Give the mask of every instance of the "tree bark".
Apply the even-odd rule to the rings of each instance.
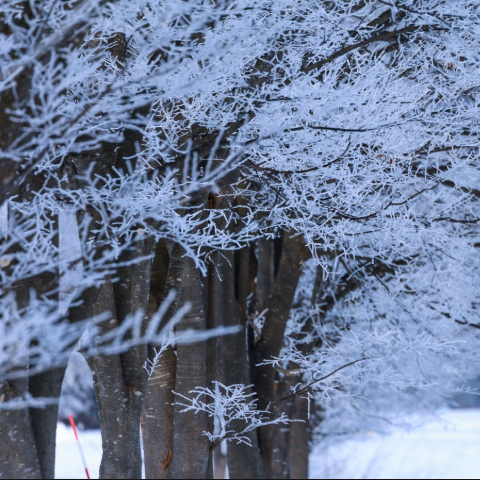
[[[220,382],[228,386],[236,384],[250,385],[248,362],[248,354],[246,348],[246,294],[249,280],[248,267],[250,252],[250,248],[244,248],[236,262],[234,252],[217,252],[214,258],[215,267],[210,286],[212,303],[211,307],[215,326],[232,326],[239,325],[243,327],[239,333],[219,338],[219,368],[218,377]],[[264,478],[264,472],[256,432],[247,434],[252,446],[230,442],[227,447],[228,470],[230,479],[243,479]],[[244,422],[239,421],[232,425],[232,429],[239,431],[245,427]]]
[[[260,314],[265,310],[270,307],[271,300],[273,293],[275,282],[275,248],[274,241],[261,238],[258,242],[257,245],[258,254],[257,252],[258,261],[257,280],[256,297],[258,304],[258,313]]]
[[[174,479],[178,478],[193,479],[211,478],[213,473],[209,470],[212,466],[210,447],[207,437],[202,434],[209,430],[209,422],[206,413],[182,412],[183,407],[176,404],[174,410],[173,458],[167,472],[167,478]],[[191,344],[178,344],[177,349],[177,375],[175,389],[176,393],[189,397],[190,391],[197,387],[206,387],[207,381],[207,346],[205,341]],[[178,332],[189,329],[198,330],[204,330],[206,325],[201,278],[192,259],[186,259],[184,278],[179,304],[191,303],[191,310],[177,327]],[[181,402],[181,398],[177,397],[177,401]]]
[[[58,417],[58,404],[55,405],[49,405],[44,408],[39,409],[31,408],[30,413],[32,425],[42,478],[46,479],[55,477],[56,440],[56,436]],[[66,367],[62,367],[40,374],[36,375],[30,378],[29,386],[30,394],[34,397],[43,397],[55,399],[60,398],[63,379],[65,374]]]
[[[165,477],[172,458],[173,448],[173,430],[174,394],[176,371],[176,356],[173,348],[169,347],[161,357],[152,375],[148,381],[148,386],[142,414],[142,423],[145,469],[146,478],[153,479],[161,479]],[[172,280],[168,281],[168,275],[178,275],[176,267],[169,270],[170,256],[164,240],[158,242],[152,269],[150,289],[149,312],[150,317],[155,314],[169,291]],[[176,302],[170,310],[170,314],[165,317],[160,328],[161,330],[171,317],[178,305],[179,291]],[[155,357],[155,345],[149,345],[149,357],[152,361]],[[180,263],[180,271],[184,265],[184,259],[174,255],[173,262]],[[168,282],[169,287],[165,288]]]
[[[146,479],[164,479],[171,462],[173,454],[173,430],[174,396],[176,369],[176,356],[174,351],[170,346],[162,355],[159,363],[149,380],[147,392],[142,415],[142,423]]]
[[[41,479],[42,477],[37,451],[28,408],[13,410],[0,410],[0,478],[11,479]],[[19,380],[0,384],[0,402],[7,402],[22,396],[28,390],[28,379]]]
[[[291,478],[291,471],[290,452],[291,442],[292,424],[279,424],[272,427],[272,455],[271,478],[278,479],[287,479]],[[299,382],[297,377],[286,377],[281,381],[276,382],[275,387],[276,403],[275,401],[274,412],[275,417],[279,417],[284,413],[289,419],[293,419],[294,405],[294,398],[283,401],[279,401],[291,392],[290,388]]]
[[[284,233],[283,247],[274,288],[261,338],[254,352],[253,359],[255,363],[253,380],[259,399],[259,409],[266,410],[275,402],[275,370],[271,365],[259,365],[266,360],[278,356],[283,345],[286,326],[290,315],[296,290],[304,261],[308,258],[309,253],[303,237],[296,235],[295,232]],[[271,478],[273,457],[273,430],[272,425],[260,428],[260,447],[265,459],[267,478]]]
[[[108,356],[100,354],[88,360],[93,374],[101,429],[103,454],[100,469],[100,478],[141,478],[142,472],[142,463],[140,445],[140,420],[145,392],[142,386],[141,376],[144,375],[146,384],[146,371],[135,371],[134,383],[125,382],[124,370],[120,355],[114,355]],[[106,282],[100,289],[98,300],[95,310],[97,314],[110,313],[110,320],[103,323],[104,333],[118,325],[112,283]]]
[[[310,429],[310,422],[308,412],[308,401],[303,398],[295,397],[294,402],[294,406],[292,419],[295,421],[291,425],[290,463],[292,479],[304,479],[309,478],[309,466],[310,438],[311,434]]]
[[[25,476],[25,478],[53,478],[55,465],[55,447],[58,405],[49,405],[42,409],[23,409],[7,411],[0,410],[0,434],[3,439],[11,439],[7,446],[1,448],[5,456],[2,460],[0,475],[6,472],[14,478]],[[6,401],[20,399],[27,393],[35,397],[48,397],[56,401],[60,398],[62,380],[66,367],[58,367],[21,380],[7,381],[4,385],[0,385],[0,401]],[[29,278],[22,280],[13,286],[17,305],[20,310],[28,307],[32,290],[39,297],[44,296],[56,300],[55,290],[59,282],[58,271],[45,271]],[[32,196],[41,188],[42,180],[29,184],[30,189],[26,189],[22,193],[21,199],[26,202],[30,201]],[[25,377],[29,374],[28,369],[33,359],[25,357],[23,365]],[[54,236],[53,242],[58,248],[58,236]],[[13,250],[22,248],[15,244]],[[56,221],[52,219],[54,226]],[[32,343],[37,339],[31,339]]]

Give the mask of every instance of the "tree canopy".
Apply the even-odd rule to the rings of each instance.
[[[409,412],[432,411],[478,372],[480,223],[479,99],[480,6],[469,0],[254,0],[137,0],[50,0],[34,1],[4,0],[0,6],[0,478],[52,478],[54,465],[57,404],[66,365],[73,351],[84,353],[93,373],[103,441],[102,478],[140,478],[142,461],[138,425],[142,424],[147,478],[209,478],[222,443],[227,441],[230,478],[305,478],[309,440],[334,438],[367,428],[386,429]]]

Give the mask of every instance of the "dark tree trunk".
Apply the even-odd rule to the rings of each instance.
[[[15,477],[25,474],[29,478],[53,478],[55,466],[55,448],[58,405],[49,405],[44,408],[36,409],[24,409],[8,411],[0,411],[0,434],[3,440],[10,438],[7,446],[2,448],[7,459],[2,460],[1,476],[5,470]],[[45,396],[57,402],[60,396],[62,380],[66,367],[61,367],[36,374],[27,379],[8,382],[4,385],[0,385],[0,398],[6,401],[20,399],[27,393],[36,398]],[[37,275],[22,281],[14,286],[17,305],[20,310],[28,307],[32,291],[38,295],[48,297],[52,300],[56,300],[55,290],[59,283],[58,271],[45,271]],[[29,185],[31,189],[26,189],[22,194],[21,199],[26,202],[30,201],[32,196],[41,188],[42,180]],[[37,365],[29,365],[33,359],[24,358],[24,374],[28,375],[28,369]],[[54,236],[53,242],[58,248],[58,236]],[[16,464],[6,465],[10,462],[19,462]],[[56,222],[53,217],[52,222],[55,226]],[[20,248],[16,245],[13,250]]]
[[[210,446],[207,437],[202,434],[209,430],[209,421],[205,413],[186,412],[182,413],[183,407],[175,405],[174,420],[173,457],[167,473],[167,478],[175,479],[177,478],[194,479],[211,478],[213,473],[210,469],[212,468]],[[207,348],[206,341],[192,344],[181,344],[177,346],[177,374],[175,392],[190,398],[190,391],[197,387],[207,387]],[[191,310],[177,327],[179,332],[189,329],[198,330],[204,330],[206,326],[206,317],[204,311],[204,301],[200,275],[192,259],[186,259],[185,271],[179,305],[183,305],[187,302],[191,304]],[[181,398],[179,397],[175,400],[181,402]]]
[[[262,334],[262,338],[256,347],[252,359],[255,363],[253,380],[259,399],[259,409],[266,410],[276,401],[275,388],[275,369],[268,365],[259,366],[263,361],[279,355],[283,345],[286,326],[293,304],[295,294],[304,261],[308,258],[308,250],[302,237],[293,232],[284,234],[282,251],[269,308]],[[265,459],[266,469],[268,479],[272,474],[273,450],[273,426],[268,426],[260,428],[260,447]]]
[[[56,405],[49,405],[44,408],[38,409],[30,409],[31,422],[42,475],[44,479],[54,478],[55,470],[56,444],[56,436],[58,417],[58,404]],[[55,399],[60,398],[62,383],[65,373],[65,368],[63,367],[33,376],[30,380],[29,390],[32,397],[45,397]]]
[[[233,252],[218,252],[214,258],[215,267],[210,286],[211,292],[211,308],[215,325],[234,326],[240,324],[243,328],[239,333],[219,338],[219,370],[218,375],[219,381],[227,386],[237,384],[250,385],[247,348],[246,347],[246,294],[248,287],[249,275],[248,277],[249,248],[245,248],[240,254],[236,262]],[[252,432],[247,435],[252,445],[251,447],[242,443],[230,442],[227,447],[229,479],[240,479],[263,478],[264,474],[256,432]],[[245,428],[245,424],[240,421],[231,426],[233,430],[241,431]]]
[[[149,379],[146,396],[143,408],[142,419],[143,440],[146,478],[153,479],[164,479],[172,458],[173,446],[173,410],[176,369],[176,356],[174,351],[170,346],[162,355],[152,375]],[[151,277],[149,305],[149,316],[154,316],[168,292],[166,286],[168,279],[170,259],[168,250],[164,241],[159,241],[156,248]],[[170,314],[162,322],[161,329],[170,319],[172,314],[177,307],[178,300],[170,310]],[[155,357],[155,345],[150,345],[149,350],[149,357],[152,361]],[[174,263],[180,261],[180,271],[184,264],[184,259],[174,257]],[[173,268],[169,274],[177,275]]]
[[[27,408],[13,410],[0,410],[0,478],[11,479],[41,479],[42,477],[30,416]],[[27,391],[28,385],[28,379],[0,384],[0,401],[5,402],[13,400],[21,396]]]
[[[143,400],[143,394],[135,390],[131,384],[125,382],[122,363],[119,355],[106,356],[98,355],[88,360],[93,374],[101,429],[103,454],[100,469],[100,478],[141,478],[142,468],[140,445],[140,419]],[[111,312],[110,321],[104,322],[105,332],[107,328],[114,328],[117,324],[112,284],[108,282],[101,287],[96,309],[98,314]]]
[[[151,256],[153,248],[153,240],[149,238],[137,240],[132,248],[126,251],[124,256],[121,260],[131,264],[118,270],[119,278],[113,285],[116,316],[119,324],[123,323],[128,316],[133,316],[142,311],[144,317],[141,332],[145,331],[148,321],[149,296],[150,290],[151,260],[144,260],[138,264],[139,258]],[[148,356],[148,345],[135,345],[120,356],[122,362],[124,381],[137,391],[142,393],[144,399],[147,383],[147,379],[143,368]]]
[[[269,308],[273,293],[275,278],[275,241],[264,239],[260,239],[257,243],[257,256],[258,260],[257,279],[256,298],[258,303],[257,307],[259,315]]]
[[[272,457],[271,478],[278,479],[287,479],[291,478],[291,470],[290,455],[292,424],[279,424],[272,427],[273,432],[272,441],[273,446],[272,451]],[[275,417],[279,417],[284,413],[289,419],[293,419],[294,405],[295,400],[293,397],[287,400],[281,401],[291,392],[290,388],[298,383],[298,377],[287,377],[276,383],[275,387],[276,400],[274,408],[274,413]]]
[[[310,422],[308,412],[308,401],[302,398],[296,397],[294,401],[294,406],[292,419],[300,422],[295,421],[291,426],[290,462],[292,479],[304,479],[309,478],[309,465],[310,443]]]
[[[147,479],[165,479],[173,454],[173,433],[174,395],[176,371],[176,354],[170,346],[162,355],[159,363],[149,380],[146,398],[144,404],[142,419],[143,440],[145,459],[145,473]]]
[[[93,374],[102,436],[103,455],[100,470],[100,478],[140,478],[142,474],[142,464],[140,444],[140,424],[142,409],[147,387],[147,374],[143,367],[147,359],[147,345],[134,346],[124,354],[107,356],[100,354],[89,360]],[[121,271],[118,284],[115,289],[109,281],[101,287],[95,311],[98,315],[108,312],[111,320],[102,324],[105,331],[116,327],[129,315],[133,315],[142,310],[147,318],[151,264],[151,260],[145,260]],[[149,238],[137,241],[131,260],[150,255],[152,245]],[[143,331],[146,326],[144,320]]]

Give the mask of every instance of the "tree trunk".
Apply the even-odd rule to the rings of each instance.
[[[103,454],[100,469],[100,478],[141,478],[142,472],[142,463],[140,445],[140,420],[144,395],[144,391],[136,389],[133,384],[125,381],[123,366],[120,355],[105,356],[101,354],[89,359],[89,362],[93,375],[101,429]],[[96,310],[96,314],[110,313],[111,320],[102,324],[106,330],[114,328],[118,325],[114,300],[113,288],[110,282],[106,282],[100,289]],[[147,373],[135,372],[140,376]]]
[[[173,430],[174,396],[176,369],[176,356],[174,351],[170,346],[162,355],[160,361],[148,383],[148,387],[143,409],[142,420],[143,439],[145,460],[145,473],[147,479],[165,479],[173,454]]]
[[[271,478],[278,479],[287,479],[291,478],[291,473],[290,452],[291,442],[292,424],[280,424],[273,426],[272,446],[272,457]],[[275,417],[279,417],[284,413],[289,419],[293,419],[294,405],[294,397],[284,401],[280,401],[291,392],[291,387],[298,383],[298,377],[291,377],[285,376],[282,381],[276,382],[275,387],[276,400],[274,408],[274,413]]]
[[[10,439],[7,446],[0,446],[1,469],[0,476],[6,473],[13,478],[53,478],[55,466],[55,448],[58,405],[49,405],[42,409],[0,410],[0,442]],[[0,386],[0,401],[8,401],[22,398],[27,393],[34,397],[48,397],[56,401],[60,397],[62,381],[66,366],[43,372],[26,379],[9,381]],[[55,289],[59,282],[58,272],[45,271],[37,275],[17,283],[14,287],[17,305],[20,310],[28,307],[32,290],[40,297],[45,296],[55,300]],[[24,192],[22,197],[27,203],[35,192],[39,190],[41,181],[37,184],[30,184],[31,190]],[[24,358],[24,374],[28,376],[28,369],[31,359]],[[58,248],[58,237],[54,236],[53,242]],[[16,244],[13,249],[19,248]]]
[[[54,478],[55,472],[56,442],[56,436],[58,417],[58,404],[54,405],[49,405],[44,408],[37,409],[33,408],[30,411],[32,426],[41,471],[43,479]],[[40,374],[36,375],[30,378],[29,387],[30,394],[34,397],[43,397],[55,399],[59,399],[66,368],[63,367]]]
[[[173,446],[173,430],[174,394],[176,371],[176,356],[173,348],[169,347],[162,355],[152,375],[149,379],[142,415],[142,423],[145,469],[146,478],[153,479],[164,479],[172,458]],[[162,240],[157,243],[151,276],[149,306],[149,317],[153,316],[157,311],[171,288],[172,280],[168,278],[169,273],[176,278],[178,268],[173,268],[169,270],[170,258],[166,243]],[[165,326],[178,306],[179,290],[176,301],[162,322],[161,329]],[[184,265],[184,258],[173,256],[173,262],[178,264],[181,271]],[[152,361],[155,357],[155,345],[150,345],[149,350],[149,357]]]
[[[231,326],[242,325],[242,331],[234,335],[219,337],[219,368],[218,377],[220,382],[228,386],[236,384],[250,385],[248,362],[248,356],[246,348],[246,294],[249,279],[248,268],[250,249],[246,248],[240,253],[236,263],[234,252],[217,252],[214,258],[214,273],[210,280],[211,302],[211,308],[215,326]],[[264,478],[263,464],[260,454],[256,432],[249,432],[248,437],[252,446],[230,442],[227,447],[228,468],[229,478],[234,479]],[[246,426],[239,420],[231,429],[240,431]]]
[[[23,408],[14,410],[0,410],[0,478],[11,479],[42,479],[41,471],[28,409]],[[7,402],[22,396],[27,391],[28,385],[28,379],[13,381],[0,384],[0,402]]]
[[[275,280],[275,255],[274,240],[260,239],[257,244],[257,253],[258,261],[257,280],[256,297],[258,304],[258,313],[260,314],[270,306],[274,288]]]
[[[274,288],[261,338],[254,352],[253,361],[258,365],[266,360],[278,356],[283,345],[286,326],[288,321],[301,271],[304,262],[308,257],[308,250],[305,246],[304,238],[292,232],[284,234],[283,247]],[[265,410],[275,403],[275,379],[276,373],[274,367],[267,365],[254,366],[254,383],[259,399],[259,409]],[[268,426],[260,428],[260,447],[265,460],[268,479],[272,474],[273,450],[273,426]]]
[[[209,430],[209,421],[205,413],[186,412],[182,413],[183,407],[176,404],[174,410],[174,418],[173,457],[167,472],[167,478],[199,479],[212,477],[210,455],[210,446],[207,437],[202,434]],[[197,387],[206,387],[207,381],[207,346],[205,341],[191,344],[178,344],[177,349],[177,376],[175,389],[176,393],[190,397],[190,391]],[[189,329],[198,330],[204,330],[206,325],[201,278],[192,259],[186,259],[184,278],[179,304],[191,303],[191,310],[177,327],[178,332]],[[181,398],[177,396],[177,401],[181,402]]]
[[[291,426],[290,464],[291,468],[291,479],[304,479],[309,478],[309,466],[310,438],[311,434],[310,429],[310,424],[308,412],[308,401],[303,398],[296,397],[294,401],[294,406],[292,419],[300,422],[295,421]]]

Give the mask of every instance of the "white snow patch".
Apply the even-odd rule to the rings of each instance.
[[[72,427],[68,427],[59,422],[57,432],[57,445],[56,456],[55,479],[85,479],[86,477],[79,450]],[[102,449],[101,434],[99,430],[91,431],[78,431],[79,438],[83,450],[90,475],[92,479],[99,479],[99,471],[102,454]]]
[[[456,478],[473,479],[480,478],[480,410],[455,410],[440,413],[439,420],[411,432],[398,431],[390,436],[382,436],[372,432],[329,448],[316,447],[311,457],[310,478],[321,478],[338,479],[342,478],[363,479],[377,478],[390,479],[424,479],[433,478],[452,479]]]

